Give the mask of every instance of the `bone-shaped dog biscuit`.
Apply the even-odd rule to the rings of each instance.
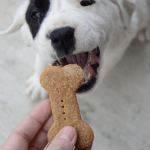
[[[74,64],[72,65],[68,65],[64,67],[56,66],[50,66],[43,71],[40,78],[40,82],[43,88],[47,91],[48,91],[50,97],[51,105],[54,121],[48,133],[48,141],[51,142],[59,131],[64,127],[67,126],[71,126],[75,128],[77,132],[78,135],[76,145],[75,144],[76,149],[84,149],[88,147],[92,144],[93,140],[94,137],[93,132],[89,125],[84,121],[81,118],[78,104],[76,98],[76,91],[82,83],[84,80],[84,75],[83,71],[78,65]]]

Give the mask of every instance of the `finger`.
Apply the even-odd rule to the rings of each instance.
[[[60,131],[56,136],[54,139],[46,149],[47,150],[55,150],[53,149],[62,150],[72,150],[76,142],[77,138],[77,133],[75,129],[72,127],[68,126],[66,127],[65,127],[62,129]]]
[[[30,143],[29,148],[29,150],[32,150],[37,149],[35,150],[39,149],[37,150],[43,150],[45,146],[46,146],[48,142],[47,135],[48,131],[50,128],[53,122],[54,122],[53,117],[52,115],[47,121],[43,127],[42,127],[38,133]]]
[[[5,143],[1,150],[11,149],[12,150],[20,149],[25,148],[23,149],[28,149],[29,143],[34,137],[38,132],[43,125],[48,119],[51,115],[50,101],[49,100],[45,100],[29,113],[13,131],[10,135],[8,139]]]

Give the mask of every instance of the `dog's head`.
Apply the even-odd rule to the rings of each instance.
[[[76,63],[81,66],[85,73],[85,83],[79,88],[78,92],[82,92],[87,91],[93,87],[98,77],[98,69],[100,66],[100,54],[102,55],[104,48],[109,40],[109,38],[112,33],[114,29],[115,24],[114,22],[119,20],[115,19],[120,15],[122,22],[122,27],[126,26],[128,28],[132,12],[131,5],[128,5],[128,0],[26,0],[25,2],[18,10],[12,25],[6,31],[0,32],[0,34],[7,34],[15,31],[21,29],[22,34],[24,38],[28,45],[34,46],[39,52],[44,60],[50,64],[63,66],[67,64],[72,64]],[[124,19],[124,14],[130,10],[130,15],[128,12]],[[132,4],[131,0],[130,0],[130,4]]]

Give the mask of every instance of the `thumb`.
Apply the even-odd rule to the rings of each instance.
[[[59,131],[59,132],[54,139],[46,149],[47,150],[73,150],[73,148],[75,145],[77,138],[77,133],[76,131],[73,127],[67,126],[65,127]]]

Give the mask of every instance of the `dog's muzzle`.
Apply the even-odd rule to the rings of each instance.
[[[91,51],[77,54],[72,55],[68,55],[63,58],[57,60],[52,64],[55,66],[64,66],[70,64],[76,64],[80,66],[83,69],[84,73],[84,81],[83,83],[76,92],[77,93],[87,92],[88,91],[93,88],[98,78],[98,70],[100,67],[100,53],[99,46]]]
[[[48,35],[46,36],[51,40],[51,44],[54,49],[56,52],[59,59],[54,62],[53,65],[58,66],[56,65],[64,66],[70,64],[76,64],[80,66],[83,69],[84,73],[84,82],[79,88],[76,92],[79,93],[85,92],[93,88],[97,80],[98,76],[98,69],[100,66],[100,52],[99,47],[97,47],[90,51],[88,49],[87,52],[80,53],[76,54],[72,54],[75,49],[75,45],[76,41],[74,36],[75,30],[74,28],[68,27],[63,27],[65,28],[60,28],[55,30]]]

